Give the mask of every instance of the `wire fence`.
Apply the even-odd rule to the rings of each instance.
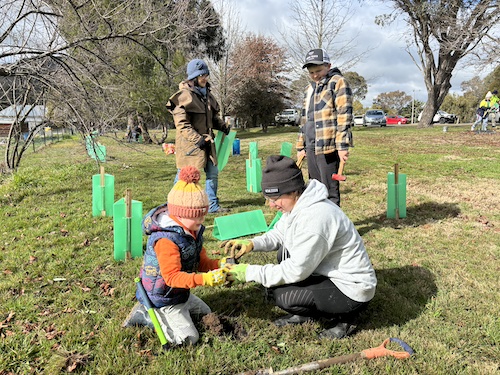
[[[36,152],[46,146],[60,141],[72,137],[75,133],[74,129],[60,128],[54,128],[47,127],[39,130],[34,136],[32,140],[29,148],[32,152]],[[4,154],[8,141],[9,140],[6,137],[0,138],[0,155]],[[25,142],[28,137],[28,133],[24,133],[21,141]]]

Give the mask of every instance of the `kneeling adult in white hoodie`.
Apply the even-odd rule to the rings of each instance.
[[[275,155],[268,158],[262,175],[262,190],[271,207],[281,211],[282,215],[272,230],[250,240],[230,240],[225,244],[226,250],[233,248],[238,251],[237,258],[251,251],[278,251],[278,264],[255,265],[241,264],[231,266],[227,279],[242,282],[253,281],[262,284],[267,290],[277,306],[290,314],[274,321],[276,325],[298,324],[315,319],[334,323],[332,327],[321,332],[321,337],[340,338],[350,335],[355,327],[354,322],[360,313],[374,296],[377,282],[376,276],[362,239],[351,221],[340,208],[329,200],[325,185],[314,179],[305,184],[302,173],[293,160],[287,156]]]

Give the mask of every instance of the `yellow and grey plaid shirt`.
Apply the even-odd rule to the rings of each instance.
[[[303,115],[301,121],[301,126],[296,146],[298,151],[305,149],[305,136],[302,128],[307,120],[307,113],[311,104],[314,109],[315,145],[315,154],[327,154],[339,150],[346,150],[353,145],[351,129],[353,122],[352,92],[348,84],[337,68],[332,68],[322,81],[317,84],[312,83],[308,87],[305,93]]]

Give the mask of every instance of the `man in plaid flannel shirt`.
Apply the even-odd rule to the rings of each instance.
[[[338,68],[331,68],[330,59],[325,49],[311,49],[306,56],[303,68],[307,68],[311,81],[305,93],[304,105],[302,114],[301,126],[297,142],[297,157],[307,156],[309,179],[315,179],[325,184],[328,190],[329,199],[340,207],[339,181],[332,180],[332,175],[338,172],[340,160],[347,161],[349,154],[349,147],[353,147],[351,128],[353,121],[352,91]]]

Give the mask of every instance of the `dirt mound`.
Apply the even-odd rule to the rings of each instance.
[[[218,315],[214,313],[211,313],[206,315],[202,318],[202,322],[204,326],[206,331],[211,333],[217,336],[230,336],[237,339],[241,339],[247,336],[247,332],[239,323],[235,322],[231,322],[231,318],[222,315]]]

